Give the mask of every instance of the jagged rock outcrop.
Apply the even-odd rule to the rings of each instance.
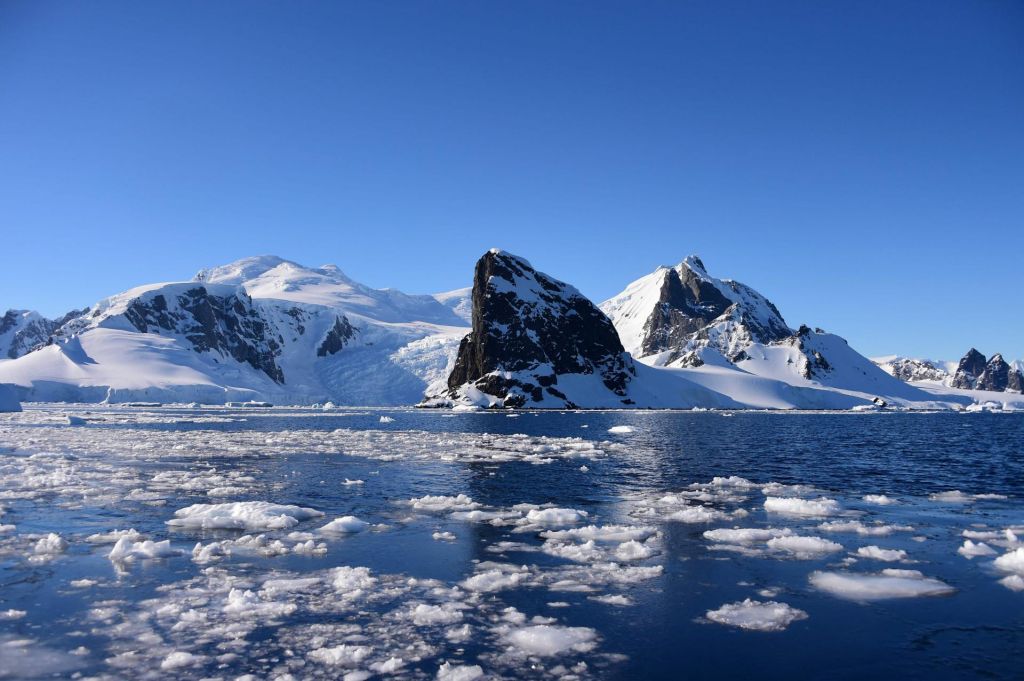
[[[1010,366],[998,352],[990,358],[981,374],[979,375],[975,384],[975,389],[1001,392],[1006,391],[1009,385]]]
[[[494,249],[485,254],[476,264],[472,292],[472,332],[461,341],[456,361],[448,379],[447,400],[496,407],[559,407],[592,406],[596,393],[600,392],[622,405],[629,405],[628,386],[635,373],[632,360],[624,350],[612,323],[595,305],[573,287],[535,270],[525,259]]]
[[[693,366],[692,353],[699,353],[705,348],[712,348],[734,363],[746,358],[745,350],[754,343],[766,344],[783,340],[793,334],[778,310],[769,300],[746,285],[732,280],[711,278],[698,256],[690,256],[674,267],[660,267],[655,272],[632,283],[620,294],[602,304],[601,308],[613,321],[627,350],[635,356],[659,365],[676,365],[685,357],[686,366]]]
[[[240,291],[224,295],[211,294],[205,286],[197,285],[184,290],[139,297],[129,303],[124,312],[124,318],[142,333],[164,331],[183,336],[199,352],[218,351],[263,372],[277,383],[284,383],[284,374],[274,360],[281,347],[282,339],[274,336],[250,298]]]
[[[972,347],[960,361],[956,371],[951,382],[952,387],[964,389],[974,389],[977,379],[984,371],[987,363],[985,356]]]
[[[999,392],[1024,392],[1024,368],[1019,361],[1013,365],[1005,361],[1001,354],[997,353],[987,360],[983,354],[972,347],[960,361],[957,369],[950,383],[951,387]]]
[[[335,354],[343,349],[350,340],[354,337],[358,330],[350,324],[349,320],[343,315],[337,318],[334,325],[327,334],[317,349],[317,356],[322,357]]]

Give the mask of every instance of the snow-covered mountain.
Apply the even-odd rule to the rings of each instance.
[[[192,281],[142,286],[108,298],[48,332],[53,342],[17,359],[0,362],[0,381],[23,386],[25,399],[107,400],[118,401],[146,399],[223,402],[232,400],[261,399],[299,403],[332,401],[350,404],[408,404],[417,402],[432,382],[443,381],[468,324],[458,313],[467,306],[458,293],[414,297],[391,289],[374,289],[353,281],[332,265],[314,269],[265,255],[201,271]]]
[[[661,267],[627,286],[624,291],[600,305],[616,326],[624,346],[643,363],[658,367],[697,369],[720,376],[715,385],[743,403],[758,403],[758,398],[742,386],[754,376],[801,389],[828,390],[852,397],[878,397],[885,401],[906,402],[928,401],[930,397],[883,372],[872,362],[852,349],[841,337],[802,325],[795,331],[786,322],[778,308],[756,290],[737,281],[712,277],[699,257],[690,256],[674,267]],[[790,394],[781,401],[791,401],[796,406],[829,402],[818,395]],[[735,388],[729,388],[727,378],[736,382]]]
[[[804,326],[794,330],[767,298],[745,284],[712,277],[698,258],[690,256],[677,266],[659,268],[598,308],[572,286],[533,269],[526,260],[497,250],[486,253],[477,266],[472,288],[433,295],[414,295],[362,285],[331,265],[311,268],[273,256],[254,257],[203,270],[190,280],[139,286],[53,321],[31,312],[10,311],[0,321],[0,384],[15,384],[20,400],[209,402],[260,400],[289,404],[406,405],[419,403],[486,406],[710,408],[849,408],[884,403],[920,408],[958,407],[981,401],[1023,407],[1021,366],[1001,359],[967,356],[953,376],[950,367],[890,359],[884,370],[852,349],[843,338]]]
[[[16,310],[10,309],[0,319],[0,359],[14,359],[48,343],[54,332],[69,320],[84,314],[88,310],[75,310],[57,319],[47,319],[37,312],[29,310]]]
[[[428,403],[483,406],[604,407],[618,406],[661,407],[847,408],[883,403],[922,407],[946,406],[971,400],[960,396],[947,401],[887,375],[837,336],[803,326],[794,332],[767,298],[741,283],[711,278],[700,260],[691,256],[675,268],[661,267],[601,306],[607,318],[572,286],[534,270],[526,260],[500,251],[490,251],[478,261],[473,290],[473,333],[464,340],[446,391],[434,394]],[[614,326],[620,339],[609,338],[609,326]],[[621,350],[631,350],[639,363]]]
[[[674,267],[660,267],[652,273],[633,282],[620,294],[602,303],[600,307],[613,321],[625,347],[633,356],[655,366],[692,366],[699,362],[704,350],[710,348],[731,361],[741,359],[746,348],[753,343],[767,344],[788,337],[793,334],[776,307],[766,298],[748,286],[733,280],[715,279],[708,274],[702,261],[696,256],[690,256]]]
[[[893,355],[872,358],[872,361],[884,371],[898,379],[908,382],[928,381],[944,385],[948,385],[951,379],[951,371],[955,369],[955,362],[952,367],[949,362],[912,358]]]
[[[924,360],[894,356],[880,357],[873,360],[883,370],[901,380],[912,382],[925,382],[965,390],[1020,393],[1024,391],[1024,360],[1008,362],[998,352],[989,359],[972,347],[958,362]]]

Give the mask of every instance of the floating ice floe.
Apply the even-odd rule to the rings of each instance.
[[[216,504],[196,504],[176,511],[174,519],[168,520],[167,524],[173,527],[192,530],[223,529],[254,531],[287,529],[293,527],[301,521],[325,515],[318,510],[291,505],[283,505],[262,501],[250,501]]]
[[[996,555],[997,551],[987,544],[983,542],[974,542],[969,539],[965,539],[963,545],[957,549],[957,553],[969,559],[976,557]]]
[[[526,519],[530,523],[546,527],[556,527],[574,524],[583,521],[589,515],[586,511],[564,508],[546,508],[542,509],[533,509],[527,512]]]
[[[108,559],[112,562],[130,562],[142,559],[152,559],[180,555],[182,551],[171,548],[169,540],[155,542],[150,540],[136,541],[127,536],[122,536],[116,543],[108,555]]]
[[[329,522],[322,527],[318,528],[317,532],[328,534],[345,534],[362,532],[371,524],[354,516],[344,516]]]
[[[888,505],[899,504],[898,500],[883,494],[868,494],[861,497],[865,502],[877,505]]]
[[[841,598],[857,601],[867,601],[914,597],[947,595],[953,593],[955,589],[942,581],[927,577],[917,570],[886,569],[876,574],[817,571],[812,573],[809,578],[810,583],[820,590]]]
[[[724,605],[718,609],[706,612],[706,618],[712,622],[754,631],[770,632],[781,631],[787,628],[792,622],[805,619],[809,616],[806,612],[783,603],[773,601],[763,602],[755,601],[748,598],[743,601]]]
[[[965,504],[972,503],[979,500],[1000,500],[1007,499],[1007,495],[997,494],[966,494],[959,490],[951,490],[942,492],[930,494],[928,498],[932,501],[953,504]]]
[[[451,532],[447,531],[437,531],[432,534],[432,538],[436,540],[447,541],[456,541],[456,535]]]
[[[384,415],[383,415],[379,418],[379,423],[392,423],[396,420],[392,417]]]
[[[767,549],[785,552],[797,558],[806,559],[815,558],[844,550],[842,545],[819,537],[791,535],[773,538],[767,541]]]
[[[999,583],[1010,590],[1019,592],[1024,590],[1024,577],[1014,574],[1005,577],[999,580]]]
[[[856,555],[861,558],[865,558],[887,562],[894,562],[907,560],[907,551],[900,549],[887,549],[872,545],[858,548]]]
[[[1024,575],[1024,546],[1011,551],[995,559],[994,566],[998,569],[1007,572],[1011,572],[1020,575]]]
[[[596,646],[597,631],[586,627],[570,627],[547,624],[536,625],[512,629],[503,638],[516,649],[528,655],[541,656],[555,656],[569,651],[584,652],[592,650]]]
[[[446,662],[441,664],[437,672],[436,681],[476,681],[484,675],[483,669],[478,665],[454,665],[450,662]]]
[[[68,543],[60,535],[51,532],[39,539],[34,545],[33,550],[35,557],[43,559],[61,554],[67,549]]]
[[[824,532],[845,533],[853,533],[864,536],[887,536],[897,531],[909,532],[914,530],[912,526],[886,524],[879,522],[869,525],[857,520],[838,520],[823,523],[818,525],[817,529]]]
[[[794,532],[788,528],[721,528],[703,532],[704,538],[717,542],[737,544],[765,543],[773,538],[789,536]]]
[[[635,432],[635,428],[631,426],[625,425],[617,425],[609,428],[607,432],[614,434],[629,434]]]
[[[818,517],[832,515],[839,512],[840,506],[836,500],[824,497],[820,497],[816,499],[806,499],[795,497],[769,497],[764,502],[764,507],[767,512],[784,515]]]
[[[407,503],[417,510],[435,513],[457,511],[467,511],[479,508],[481,504],[475,502],[468,496],[461,493],[455,496],[427,495],[422,497],[410,499]]]
[[[345,486],[350,486],[363,485],[365,481],[358,479],[353,480],[346,478],[342,484]]]
[[[9,610],[0,611],[0,620],[13,620],[20,619],[26,616],[27,612],[22,610],[12,609],[7,609]]]

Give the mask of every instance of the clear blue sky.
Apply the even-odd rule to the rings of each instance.
[[[422,294],[468,285],[474,260],[488,247],[502,246],[601,301],[656,266],[698,252],[714,274],[740,279],[770,296],[793,326],[806,322],[839,333],[863,352],[957,358],[972,344],[984,352],[1024,357],[1024,223],[1024,3],[1008,0],[661,2],[138,2],[6,0],[0,7],[0,307],[28,307],[54,315],[141,283],[188,278],[201,267],[268,252],[313,265],[331,262],[364,283]]]

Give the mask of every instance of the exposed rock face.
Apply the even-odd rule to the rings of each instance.
[[[972,347],[960,361],[951,383],[952,387],[964,389],[974,389],[978,377],[984,372],[986,365],[986,360],[985,356]]]
[[[754,343],[766,344],[783,340],[793,334],[776,307],[766,298],[741,282],[711,277],[699,257],[689,256],[673,268],[663,267],[631,284],[620,294],[602,304],[601,308],[611,317],[627,349],[639,358],[656,358],[655,364],[674,365],[690,354],[711,347],[733,363],[746,358],[745,350]],[[686,359],[687,365],[692,366],[692,359]]]
[[[1024,392],[1024,370],[1019,361],[1012,365],[1005,361],[1001,354],[997,353],[987,360],[983,354],[972,348],[961,360],[950,384],[954,387],[964,389],[972,389],[999,392]]]
[[[346,317],[343,315],[336,319],[334,326],[329,331],[317,350],[317,356],[322,357],[335,354],[344,348],[347,343],[354,337],[359,330],[352,326]]]
[[[613,324],[597,307],[573,287],[535,270],[525,259],[497,250],[490,250],[476,263],[472,295],[472,332],[462,340],[455,364],[448,380],[448,398],[464,400],[483,393],[489,406],[518,407],[536,405],[574,407],[576,402],[560,388],[560,378],[570,374],[596,377],[595,388],[611,392],[624,405],[630,404],[626,389],[635,372],[632,360],[624,350]]]
[[[1002,392],[1007,390],[1009,383],[1010,366],[1005,361],[1001,355],[997,353],[990,358],[981,374],[979,375],[975,384],[975,389]]]
[[[184,336],[198,352],[218,351],[263,372],[277,383],[284,383],[284,374],[274,361],[283,340],[269,333],[270,329],[248,296],[240,292],[224,296],[211,295],[205,286],[197,285],[177,294],[170,300],[162,293],[150,296],[141,296],[128,303],[123,315],[130,324],[143,333],[164,331]]]

